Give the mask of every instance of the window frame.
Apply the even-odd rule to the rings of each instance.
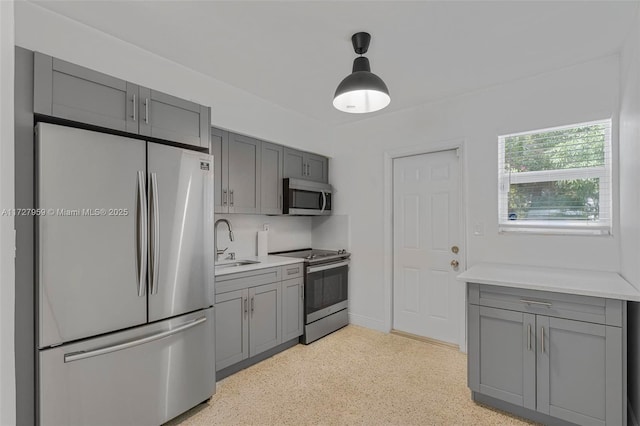
[[[502,135],[498,136],[498,224],[499,232],[517,232],[551,234],[590,235],[611,235],[613,207],[612,199],[613,195],[612,166],[612,118],[605,119]],[[568,129],[591,126],[600,124],[605,125],[604,144],[604,166],[536,171],[513,173],[504,171],[506,144],[506,139],[515,136],[537,134]],[[546,182],[581,179],[599,178],[599,220],[591,222],[580,220],[509,220],[509,192],[511,184]]]

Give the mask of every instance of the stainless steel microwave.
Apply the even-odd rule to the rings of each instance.
[[[285,178],[283,181],[283,214],[294,215],[330,215],[332,210],[332,188],[329,184],[310,181],[301,179]]]

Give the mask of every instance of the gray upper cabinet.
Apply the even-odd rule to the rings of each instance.
[[[228,132],[217,128],[211,128],[211,153],[214,158],[214,209],[215,213],[229,213],[228,201]]]
[[[262,141],[261,166],[261,193],[260,210],[262,214],[282,214],[282,195],[283,185],[282,185],[284,161],[284,150],[282,146]]]
[[[260,213],[260,198],[261,184],[260,180],[261,170],[261,141],[245,136],[232,133],[229,133],[228,154],[228,203],[229,213]]]
[[[138,117],[136,113],[138,86],[116,78],[64,61],[36,52],[34,56],[34,113],[81,122],[110,129],[134,133],[138,133]]]
[[[314,154],[285,147],[284,150],[284,178],[295,178],[304,179],[327,183],[328,181],[328,158]]]
[[[303,278],[299,278],[288,280],[282,282],[282,341],[284,342],[299,337],[303,332],[303,309],[304,293]]]
[[[210,122],[209,109],[196,103],[188,101],[151,89],[140,87],[139,92],[139,134],[152,137],[176,142],[205,148],[209,147]]]
[[[313,154],[307,153],[306,158],[307,172],[306,179],[326,183],[328,183],[328,159],[325,157]]]
[[[144,87],[80,66],[36,52],[34,56],[34,112],[40,114],[97,126],[114,130],[142,135],[203,148],[209,148],[210,108]]]
[[[625,306],[618,300],[473,284],[469,284],[468,327],[468,385],[473,392],[500,400],[550,417],[546,420],[552,422],[556,419],[582,425],[600,426],[626,424],[626,417]],[[527,411],[516,413],[527,417]],[[497,304],[509,309],[496,308]]]
[[[304,178],[306,175],[306,165],[303,152],[286,147],[284,149],[284,178]]]
[[[214,204],[216,213],[260,213],[261,197],[261,174],[262,142],[256,139],[215,128],[211,128],[211,153],[214,157],[215,176],[214,191],[215,200]]]

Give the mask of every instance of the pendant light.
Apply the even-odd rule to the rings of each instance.
[[[354,61],[351,74],[344,78],[337,88],[334,97],[333,104],[335,108],[341,111],[351,113],[365,113],[377,111],[386,107],[390,102],[390,98],[388,88],[382,79],[371,72],[368,58],[359,55]],[[370,34],[365,32],[358,32],[351,37],[354,50],[357,54],[362,55],[367,52],[371,38]]]

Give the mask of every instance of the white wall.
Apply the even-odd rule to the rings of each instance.
[[[269,223],[268,242],[268,252],[289,250],[312,247],[311,234],[312,226],[310,217],[278,216],[234,214],[215,214],[215,220],[225,218],[231,222],[233,232],[235,237],[233,243],[229,239],[226,224],[220,224],[218,228],[218,247],[222,249],[229,246],[228,252],[236,252],[236,258],[256,255],[257,247],[257,232],[262,230],[265,223]]]
[[[9,216],[1,216],[0,221],[0,425],[13,425],[16,421],[14,339],[14,280],[15,276],[14,261],[14,219]],[[14,106],[14,2],[10,1],[0,1],[0,170],[0,209],[11,209],[14,205]]]
[[[628,38],[621,55],[620,145],[620,217],[621,239],[621,274],[632,284],[640,290],[640,126],[640,14],[639,12],[635,25]],[[635,418],[633,424],[637,424],[637,419],[640,414],[640,303],[629,303],[628,310],[629,341],[628,346],[628,390],[629,408]]]
[[[139,84],[212,107],[212,125],[267,140],[298,148],[326,154],[326,142],[328,133],[325,126],[296,112],[284,109],[246,92],[192,70],[97,30],[31,3],[18,1],[15,8],[15,41],[18,46],[47,54]]]
[[[640,183],[640,17],[628,39],[621,56],[621,86],[620,119],[620,202],[621,246],[622,273],[626,279],[640,289],[640,193],[638,189]]]
[[[617,124],[619,72],[618,55],[495,87],[438,103],[430,104],[342,126],[335,130],[330,176],[332,183],[340,189],[335,196],[336,213],[351,215],[351,248],[352,252],[350,313],[354,322],[385,330],[390,326],[390,271],[382,266],[390,259],[391,251],[385,251],[383,229],[392,219],[384,216],[384,154],[388,152],[405,148],[424,149],[452,140],[464,140],[466,161],[466,241],[459,242],[466,250],[468,267],[482,261],[619,271],[619,235],[616,216],[613,236],[597,236],[504,235],[498,233],[497,202],[497,139],[499,134],[536,129],[609,117]],[[484,224],[485,236],[473,236],[472,232],[475,223]]]

